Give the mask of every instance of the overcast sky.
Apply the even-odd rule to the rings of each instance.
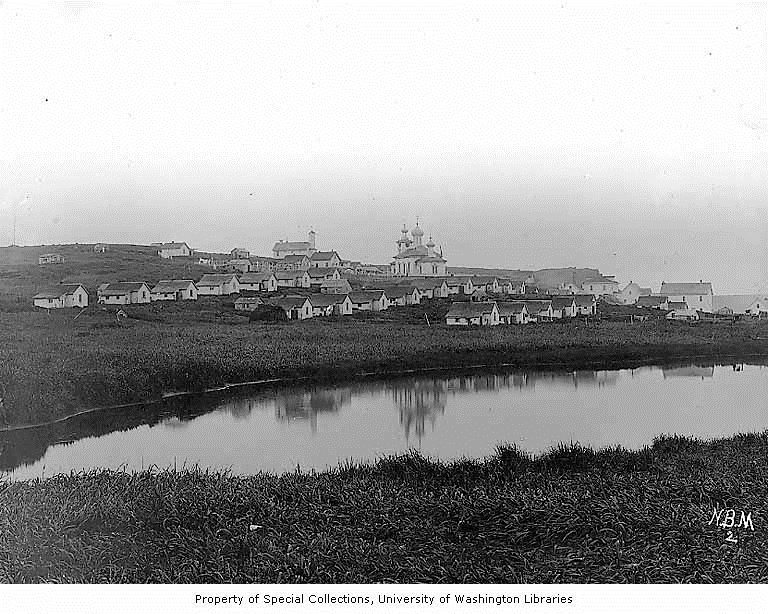
[[[417,215],[453,265],[518,267],[589,266],[657,288],[660,281],[713,280],[716,292],[746,291],[768,282],[768,57],[766,4],[571,3],[340,3],[321,1],[253,4],[135,3],[0,4],[0,245],[11,243],[13,208],[17,210],[17,243],[186,241],[194,247],[223,251],[238,245],[266,255],[277,238],[300,239],[313,226],[321,248],[336,248],[343,257],[378,263],[390,262],[402,223],[412,226]]]

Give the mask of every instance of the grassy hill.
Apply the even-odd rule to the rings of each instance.
[[[93,244],[74,244],[0,248],[0,311],[32,310],[32,296],[48,285],[62,283],[82,283],[88,290],[94,300],[97,286],[105,282],[128,281],[144,281],[152,285],[161,279],[174,278],[187,278],[197,280],[204,274],[211,271],[210,267],[199,265],[191,258],[181,258],[170,260],[159,258],[155,247],[138,245],[111,245],[106,253],[93,252]],[[38,256],[46,253],[60,253],[65,259],[64,264],[38,265]]]

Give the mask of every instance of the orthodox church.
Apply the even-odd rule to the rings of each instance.
[[[423,242],[424,232],[417,221],[416,226],[410,232],[404,225],[401,231],[401,237],[396,241],[398,252],[390,266],[391,275],[395,277],[434,277],[447,275],[447,263],[442,254],[442,248],[439,252],[435,250],[435,244],[431,236],[425,246]]]

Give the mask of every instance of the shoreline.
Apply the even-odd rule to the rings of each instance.
[[[81,409],[73,413],[48,421],[26,424],[0,426],[0,433],[4,433],[50,427],[85,415],[127,408],[156,405],[173,398],[202,396],[216,392],[223,392],[239,388],[258,387],[268,384],[287,384],[291,382],[330,382],[337,385],[361,379],[389,378],[404,375],[415,375],[433,373],[468,372],[475,370],[515,369],[526,370],[533,370],[541,368],[588,370],[594,369],[611,371],[647,367],[662,366],[674,363],[701,360],[711,361],[715,366],[723,366],[732,360],[749,363],[750,359],[762,358],[768,360],[768,352],[738,354],[682,354],[671,357],[667,355],[648,355],[641,358],[612,360],[605,358],[597,358],[593,360],[569,361],[509,362],[409,368],[411,369],[375,371],[363,371],[341,376],[338,372],[292,377],[285,376],[272,378],[229,383],[200,390],[166,391],[158,397],[148,400],[117,404],[110,404]]]

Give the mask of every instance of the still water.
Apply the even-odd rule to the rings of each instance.
[[[562,442],[577,442],[595,447],[619,444],[633,450],[649,443],[659,434],[680,434],[709,438],[768,429],[768,367],[760,365],[688,366],[646,367],[631,370],[558,372],[516,371],[458,375],[426,375],[359,381],[342,385],[293,385],[176,399],[149,406],[97,413],[52,426],[0,435],[0,468],[10,479],[25,479],[90,468],[139,469],[154,465],[162,468],[192,466],[230,469],[234,474],[320,469],[348,460],[369,460],[414,448],[435,458],[481,457],[492,454],[496,445],[505,441],[536,454]]]

